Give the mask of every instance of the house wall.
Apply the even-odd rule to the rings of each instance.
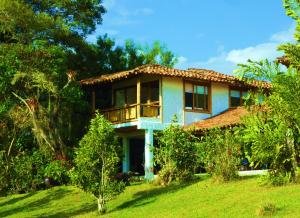
[[[183,125],[187,125],[200,120],[206,119],[210,117],[218,114],[228,109],[229,107],[229,87],[227,84],[213,83],[211,85],[211,107],[212,105],[211,112],[213,113],[203,113],[187,111],[184,111],[184,91],[183,80],[179,78],[163,77],[161,82],[162,108],[162,119],[156,118],[139,118],[136,122],[130,123],[126,123],[115,125],[119,127],[124,126],[128,126],[137,125],[139,129],[154,129],[159,130],[163,129],[171,123],[174,115],[176,114],[179,124]],[[131,79],[127,81],[121,81],[113,86],[113,88],[125,87],[136,83],[136,79]],[[157,77],[142,77],[141,82],[154,80],[155,79],[160,79]]]
[[[191,123],[211,117],[211,114],[206,113],[192,112],[185,111],[184,114],[184,124],[187,125],[191,124]]]
[[[183,123],[183,80],[179,78],[166,77],[162,77],[162,102],[163,114],[162,121],[165,125],[169,125],[171,123],[174,116],[175,114],[177,117],[178,123],[182,125]]]
[[[227,84],[213,83],[211,85],[212,104],[212,116],[216,115],[228,109],[229,107],[229,87]]]

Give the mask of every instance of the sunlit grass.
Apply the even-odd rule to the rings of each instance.
[[[277,208],[272,217],[300,217],[299,213],[300,209],[300,184],[289,185],[281,187],[272,187],[260,186],[257,177],[244,178],[240,180],[223,184],[216,184],[206,177],[202,177],[201,179],[194,182],[182,185],[174,185],[165,188],[161,187],[156,187],[149,184],[134,184],[126,188],[125,192],[120,195],[108,204],[108,212],[104,217],[128,217],[132,218],[147,217],[256,217],[259,215],[258,210],[270,202]],[[27,194],[9,196],[0,198],[0,217],[4,217],[8,216],[15,217],[97,217],[96,206],[96,201],[93,196],[87,194],[76,188],[71,186],[62,186],[43,191]]]

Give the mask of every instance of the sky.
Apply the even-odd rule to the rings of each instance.
[[[255,60],[259,60],[267,58],[272,60],[281,55],[277,50],[277,45],[287,42],[293,42],[293,34],[295,27],[295,23],[290,17],[286,16],[281,0],[102,0],[107,12],[103,17],[103,23],[97,26],[96,32],[86,38],[89,42],[95,42],[97,37],[106,33],[112,38],[116,40],[117,44],[123,45],[126,39],[131,39],[138,43],[145,44],[151,44],[157,40],[166,45],[178,58],[178,62],[174,67],[181,69],[194,68],[211,69],[222,73],[231,74],[233,70],[237,68],[237,63],[245,63],[248,59]]]

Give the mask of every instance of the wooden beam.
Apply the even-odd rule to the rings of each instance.
[[[141,98],[140,100],[141,94],[141,84],[140,77],[138,77],[137,80],[137,118],[141,117],[140,116],[141,108]]]
[[[95,101],[96,95],[95,97],[96,93],[95,95],[95,90],[92,90],[92,112],[94,115],[96,108]]]

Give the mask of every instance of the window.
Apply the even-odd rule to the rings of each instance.
[[[189,83],[185,83],[185,108],[187,109],[196,110],[209,111],[209,86],[207,85],[195,84]]]
[[[141,85],[141,103],[144,104],[154,102],[158,102],[159,100],[159,82],[158,80],[156,81],[149,82],[143,83]]]
[[[248,93],[248,92],[244,90],[236,89],[230,89],[230,107],[237,107],[243,105],[244,102],[243,97],[244,97],[249,94]]]
[[[115,107],[123,107],[126,105],[131,105],[136,103],[137,91],[136,86],[132,86],[130,87],[129,87],[118,89],[115,90],[115,100],[114,98]]]

